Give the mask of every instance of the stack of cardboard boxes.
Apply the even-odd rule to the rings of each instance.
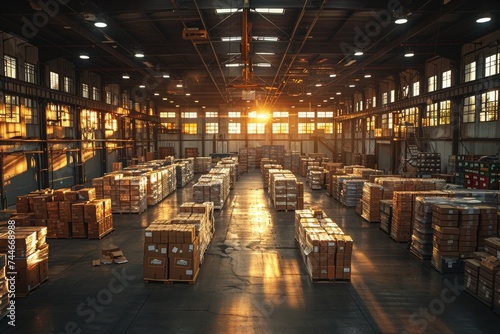
[[[377,184],[369,182],[364,182],[362,190],[362,198],[361,196],[362,204],[362,212],[361,216],[368,222],[380,222],[380,202],[383,197],[383,187]]]
[[[177,160],[175,162],[176,174],[177,184],[177,188],[182,188],[190,182],[194,177],[194,158],[187,158],[189,159]]]
[[[380,229],[385,232],[385,233],[390,234],[392,223],[392,210],[393,206],[392,199],[382,199],[384,200],[380,200]]]
[[[341,192],[340,201],[344,206],[349,207],[355,207],[360,199],[362,198],[363,192],[363,187],[366,180],[358,179],[354,179],[350,180],[344,180]]]
[[[289,170],[270,170],[269,172],[271,184],[269,188],[269,193],[273,201],[275,210],[282,211],[296,210],[298,205],[298,198],[301,197],[303,202],[303,192],[298,194],[297,179]]]
[[[179,214],[170,221],[157,220],[150,224],[145,231],[144,264],[144,281],[154,280],[167,281],[184,281],[195,282],[200,266],[203,261],[204,255],[210,244],[214,231],[213,203],[204,203],[200,204],[189,202],[182,205]]]
[[[447,273],[454,272],[459,273],[463,270],[462,263],[458,258],[459,252],[459,243],[460,229],[458,228],[459,210],[455,206],[447,204],[437,204],[433,206],[432,218],[433,238],[432,266],[440,272],[446,271]]]
[[[47,228],[40,226],[35,227],[16,227],[15,232],[15,252],[13,255],[14,264],[12,268],[16,272],[15,279],[15,287],[16,297],[25,297],[42,283],[48,280],[49,274],[48,260],[49,256],[49,247],[46,242]],[[9,244],[9,233],[6,227],[0,229],[0,253],[9,254],[9,259],[11,259]]]
[[[263,186],[264,189],[268,189],[269,187],[270,181],[269,171],[272,170],[281,170],[283,169],[282,165],[276,164],[265,164],[261,166],[261,171]]]
[[[324,184],[324,170],[322,166],[319,166],[319,162],[318,165],[309,165],[308,168],[306,179],[309,186],[312,190],[320,190],[323,188]]]
[[[193,201],[196,203],[213,202],[215,209],[221,210],[223,207],[230,191],[230,170],[227,168],[216,168],[218,169],[213,169],[207,174],[202,175],[198,180],[198,182],[193,185]]]
[[[300,162],[301,156],[300,152],[294,151],[285,151],[284,160],[283,166],[284,168],[292,171],[292,173],[297,174],[300,172]]]
[[[310,277],[313,281],[330,281],[330,282],[351,280],[351,262],[353,247],[353,242],[352,238],[344,234],[337,224],[325,215],[323,211],[317,208],[312,208],[305,210],[295,210],[295,238],[299,244],[299,248],[308,273]]]
[[[194,160],[194,173],[205,173],[209,171],[212,167],[212,158],[210,157],[195,157]]]

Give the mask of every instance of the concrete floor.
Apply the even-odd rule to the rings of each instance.
[[[50,280],[27,298],[16,298],[16,328],[9,327],[5,318],[0,324],[0,333],[141,333],[416,333],[499,333],[500,317],[460,288],[462,277],[444,277],[432,268],[428,262],[422,263],[409,253],[406,244],[395,243],[374,224],[367,223],[351,209],[347,209],[320,190],[312,191],[306,187],[306,204],[318,205],[354,239],[352,283],[312,283],[307,274],[294,239],[294,212],[275,212],[262,186],[261,175],[257,170],[241,177],[223,209],[216,212],[216,232],[201,269],[196,284],[145,284],[143,280],[143,229],[153,220],[170,218],[177,214],[179,203],[191,200],[191,186],[180,189],[157,206],[149,208],[144,214],[114,215],[115,232],[100,240],[50,240]],[[126,265],[91,267],[91,260],[99,257],[101,248],[110,244],[120,245],[129,261]]]

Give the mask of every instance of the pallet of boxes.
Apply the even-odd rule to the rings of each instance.
[[[344,233],[332,219],[328,218],[322,210],[313,207],[309,209],[295,211],[295,237],[309,276],[313,282],[350,282],[351,276],[351,260],[353,249],[353,242],[352,238]]]
[[[180,213],[170,221],[158,220],[151,223],[145,231],[144,262],[144,281],[147,283],[156,281],[171,284],[175,282],[183,282],[194,284],[198,276],[199,270],[214,233],[214,207],[212,202],[200,203],[189,202],[181,205]]]
[[[2,253],[0,256],[0,321],[6,316],[8,311],[7,309],[9,305],[9,301],[8,284],[6,275],[7,255]]]
[[[13,271],[15,278],[14,282],[9,281],[9,291],[14,290],[16,297],[27,297],[31,292],[39,287],[49,279],[49,265],[48,261],[49,255],[49,247],[46,241],[47,231],[47,227],[43,226],[34,226],[32,227],[16,227],[15,232],[14,239],[11,238],[13,234],[8,231],[7,227],[0,228],[0,254],[7,254],[9,272]],[[0,291],[2,291],[2,281],[0,272]],[[2,296],[0,300],[4,301],[5,296]]]

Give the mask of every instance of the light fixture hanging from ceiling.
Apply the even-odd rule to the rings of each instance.
[[[359,56],[363,55],[363,51],[361,50],[357,50],[354,52],[354,56]]]
[[[395,16],[395,24],[401,25],[407,23],[408,21],[407,15],[405,14],[402,14]]]
[[[93,25],[99,28],[103,28],[107,27],[107,24],[102,14],[101,14],[97,16],[95,21]]]
[[[477,16],[476,21],[478,23],[486,23],[490,21],[491,21],[491,14],[488,12],[484,12]]]
[[[412,49],[409,47],[408,46],[405,50],[404,57],[409,58],[414,56],[415,55],[413,49]]]
[[[90,57],[88,53],[89,52],[81,52],[79,56],[80,59],[88,60]]]
[[[122,75],[122,78],[125,79],[130,79],[130,75],[125,73],[125,74]]]
[[[134,54],[135,57],[139,58],[143,58],[145,56],[143,51],[139,49],[136,49],[135,53]]]

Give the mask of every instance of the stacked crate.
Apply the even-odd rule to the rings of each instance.
[[[299,193],[298,195],[297,181],[296,177],[289,171],[283,170],[276,173],[270,173],[271,181],[270,194],[273,201],[274,206],[275,210],[280,211],[296,210],[297,208]]]
[[[498,220],[497,207],[489,205],[478,205],[479,215],[477,231],[477,247],[482,250],[485,246],[485,239],[499,236],[498,231]]]
[[[320,163],[318,162],[314,162],[314,163],[309,165],[307,168],[307,174],[306,179],[309,186],[312,190],[318,190],[323,189],[324,183],[324,168],[318,164]]]
[[[212,158],[210,157],[195,157],[194,160],[194,173],[196,174],[209,172],[212,167]]]
[[[360,179],[360,176],[352,175],[333,175],[332,178],[332,197],[338,201],[340,202],[341,201],[341,197],[344,184],[344,181],[347,180]]]
[[[245,147],[239,149],[238,157],[239,165],[239,169],[240,173],[249,172],[249,148]]]
[[[464,285],[465,291],[474,296],[477,296],[478,290],[479,273],[480,269],[481,261],[476,258],[473,258],[464,260]]]
[[[269,170],[274,169],[282,170],[282,165],[276,164],[263,164],[261,168],[262,177],[263,185],[264,189],[268,189],[269,185]]]
[[[193,185],[193,201],[196,203],[213,202],[216,210],[222,209],[230,191],[230,170],[227,168],[218,168],[210,170],[210,173],[202,175],[198,180],[198,182]]]
[[[116,204],[112,202],[113,210],[114,213],[143,213],[147,208],[147,202],[146,193],[147,181],[145,176],[127,176],[118,180],[119,200]]]
[[[301,156],[300,152],[294,151],[286,151],[284,155],[284,161],[283,166],[284,168],[292,171],[292,173],[297,174],[300,172],[300,164]]]
[[[316,160],[314,158],[304,157],[300,159],[300,175],[306,178],[308,170],[308,166],[312,165],[312,164],[316,163]],[[319,163],[318,164],[319,166]]]
[[[299,210],[295,211],[295,238],[299,245],[299,249],[306,267],[308,273],[313,282],[328,281],[326,282],[349,281],[351,277],[351,261],[353,249],[353,242],[352,238],[346,235],[333,220],[327,217],[322,210],[315,208],[304,210]]]
[[[112,210],[111,199],[108,198],[104,199],[98,199],[88,202],[84,204],[84,221],[86,225],[87,231],[87,237],[90,239],[100,239],[104,236],[109,233],[113,230],[113,225]]]
[[[182,188],[190,182],[194,177],[194,160],[195,159],[191,158],[190,159],[178,160],[177,159],[175,165],[176,169],[177,187],[178,188]]]
[[[422,176],[426,177],[430,177],[434,174],[439,174],[441,171],[441,160],[440,153],[419,152],[417,158],[417,176],[422,177]]]
[[[392,223],[392,210],[393,206],[392,199],[388,200],[380,200],[379,210],[380,212],[380,229],[388,234],[390,234]]]
[[[459,242],[460,230],[458,226],[459,216],[459,211],[456,206],[448,204],[435,204],[433,207],[432,217],[433,239],[432,266],[441,273],[446,272],[448,273],[453,272],[460,273],[463,269],[463,263],[459,256]]]
[[[341,174],[343,173],[342,169],[344,164],[340,163],[329,162],[324,164],[325,174],[326,192],[328,196],[332,196],[332,187],[333,181],[332,176],[337,174]]]
[[[348,179],[343,181],[343,184],[341,192],[340,201],[344,206],[349,207],[355,207],[361,198],[363,194],[363,187],[366,180],[358,179]]]
[[[380,202],[383,197],[383,187],[374,183],[368,182],[364,182],[362,190],[362,216],[366,221],[371,222],[380,222]]]
[[[36,226],[32,227],[16,227],[14,239],[9,238],[9,233],[6,227],[0,228],[0,253],[11,254],[9,251],[10,240],[14,240],[15,250],[15,255],[11,258],[9,254],[9,260],[13,259],[15,271],[15,287],[16,297],[24,297],[28,296],[30,292],[38,287],[43,283],[48,280],[49,274],[48,262],[49,256],[49,247],[46,242],[47,228],[42,226]]]
[[[224,158],[218,162],[216,166],[212,169],[211,170],[225,169],[229,169],[230,173],[230,189],[234,189],[234,187],[238,179],[239,175],[238,168],[239,170],[239,164],[236,158]]]

